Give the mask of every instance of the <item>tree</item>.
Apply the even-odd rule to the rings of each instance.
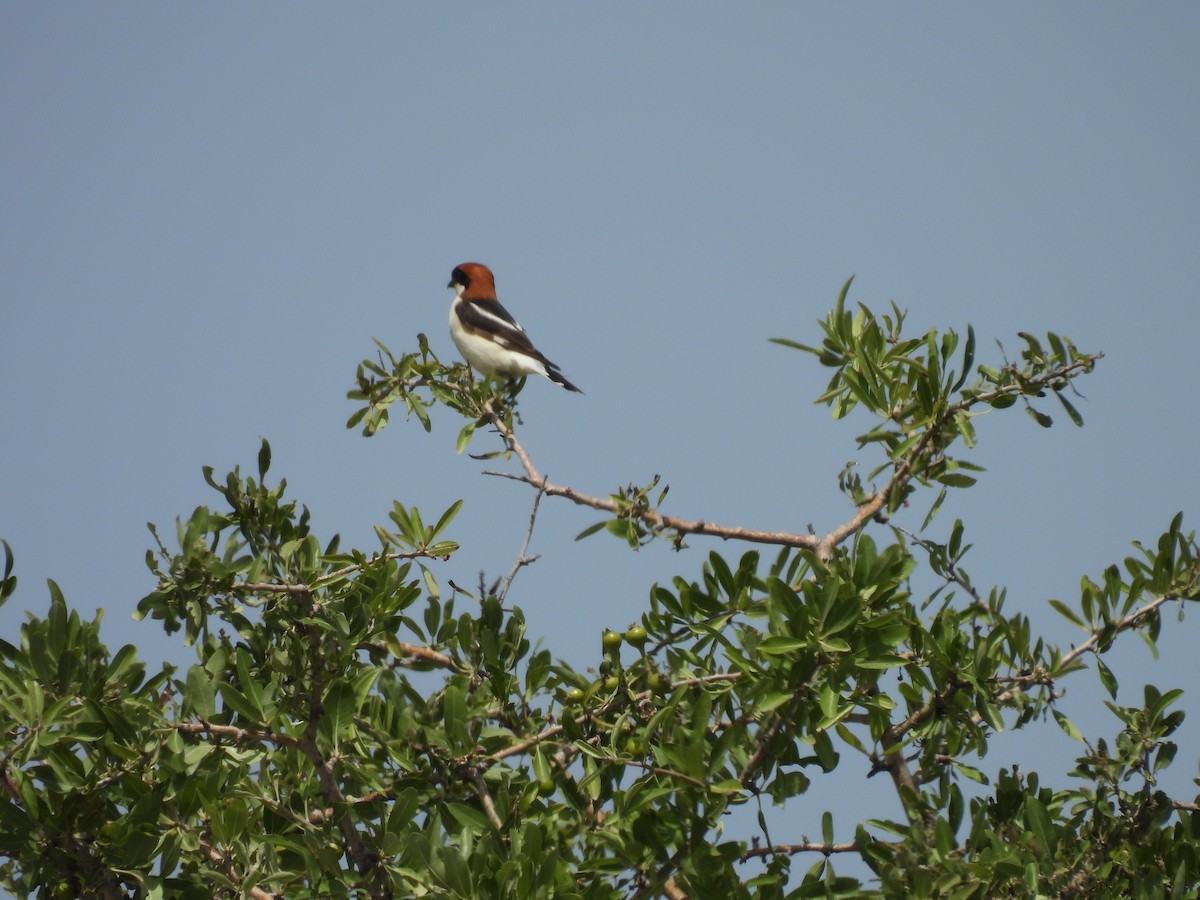
[[[849,466],[838,477],[853,511],[826,535],[757,531],[668,515],[657,481],[598,497],[545,478],[519,440],[518,384],[500,384],[438,361],[421,335],[417,350],[397,357],[385,347],[358,367],[351,426],[375,435],[398,408],[430,430],[435,407],[461,415],[460,452],[483,430],[497,442],[482,455],[531,490],[532,513],[523,551],[507,575],[475,594],[438,581],[438,563],[459,551],[449,534],[460,501],[433,518],[397,502],[374,550],[344,549],[311,533],[308,511],[268,479],[271,447],[263,441],[255,475],[203,473],[221,503],[198,509],[146,555],[158,584],[137,609],[195,648],[196,664],[149,674],[131,645],[113,652],[52,584],[48,616],[28,618],[17,643],[0,642],[0,715],[6,740],[0,763],[0,883],[15,894],[48,897],[539,897],[1028,896],[1190,896],[1200,884],[1200,807],[1165,794],[1155,778],[1175,757],[1179,691],[1148,687],[1137,703],[1122,706],[1104,652],[1133,631],[1154,645],[1166,605],[1200,599],[1200,551],[1178,515],[1159,539],[1083,584],[1077,604],[1053,604],[1085,637],[1069,651],[1036,639],[1025,616],[1006,613],[1004,589],[981,590],[964,571],[966,525],[955,520],[943,544],[926,535],[949,490],[970,489],[977,467],[951,454],[975,443],[975,415],[1022,406],[1043,427],[1050,397],[1079,425],[1069,394],[1100,359],[1057,336],[1021,335],[1020,360],[976,366],[973,331],[903,335],[904,313],[846,309],[847,282],[815,348],[779,338],[833,371],[821,398],[838,420],[858,406],[875,418],[858,443],[880,459],[865,477]],[[652,586],[641,624],[602,636],[592,674],[531,646],[520,608],[509,603],[542,503],[563,499],[604,513],[582,536],[605,530],[634,546],[713,535],[746,546],[740,556],[709,552],[698,576]],[[818,776],[855,781],[876,772],[894,783],[903,818],[857,822],[852,841],[834,844],[832,814],[825,813],[821,840],[769,834],[761,807],[798,801]],[[978,765],[995,733],[1051,718],[1081,744],[1077,767],[1055,788],[1030,766],[988,774]],[[1089,668],[1098,674],[1121,726],[1114,736],[1085,738],[1057,706],[1061,683]],[[838,875],[835,863],[846,855],[864,861],[874,879]],[[722,817],[742,808],[753,835],[725,835]],[[16,587],[8,544],[0,600]],[[912,593],[921,576],[937,585],[923,597]]]

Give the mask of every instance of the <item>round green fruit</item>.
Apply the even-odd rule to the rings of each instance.
[[[629,644],[640,649],[646,643],[648,636],[644,627],[640,625],[634,625],[625,633],[624,638]]]
[[[647,686],[650,691],[657,693],[662,693],[670,690],[670,680],[655,672],[650,672],[647,677]]]

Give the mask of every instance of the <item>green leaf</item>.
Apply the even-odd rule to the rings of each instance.
[[[1043,428],[1049,428],[1053,425],[1051,417],[1035,409],[1031,406],[1026,406],[1027,413]]]
[[[1073,739],[1079,741],[1083,742],[1083,735],[1079,730],[1067,716],[1054,708],[1052,712],[1056,721],[1064,732]]]
[[[465,425],[459,432],[456,442],[456,453],[461,454],[469,445],[476,428],[476,423],[472,422]]]
[[[1056,391],[1055,395],[1058,399],[1073,423],[1078,427],[1083,427],[1083,419],[1081,415],[1071,403],[1067,400],[1062,391]]]
[[[793,340],[785,338],[770,338],[769,342],[801,351],[816,355],[820,355],[821,351],[807,345],[801,344]]]
[[[1095,658],[1098,674],[1102,684],[1115,701],[1118,691],[1118,684],[1114,674],[1098,655]]]
[[[250,723],[255,724],[260,724],[259,710],[239,691],[228,683],[219,683],[219,691],[224,704]]]
[[[988,777],[979,769],[961,762],[956,759],[953,764],[956,770],[971,781],[981,784],[988,784]]]
[[[193,665],[189,668],[183,691],[183,706],[185,713],[189,713],[203,719],[210,719],[215,713],[216,682],[212,679],[204,668],[198,665]]]
[[[577,535],[574,540],[579,541],[605,528],[607,524],[607,520],[602,520],[591,525],[586,528]]]
[[[943,486],[938,496],[926,515],[921,525],[921,530],[924,531],[935,517],[947,496],[947,491]]]
[[[793,653],[807,646],[809,641],[803,639],[780,636],[775,636],[764,640],[758,647],[759,652],[765,655],[784,655]]]
[[[1025,819],[1031,830],[1041,845],[1041,854],[1049,855],[1055,850],[1057,843],[1054,825],[1045,807],[1034,795],[1030,794],[1025,797]]]
[[[962,488],[972,487],[978,481],[975,478],[958,472],[947,472],[936,477],[936,481],[949,487]]]
[[[357,709],[356,704],[358,697],[354,686],[344,681],[337,681],[332,684],[323,699],[324,714],[321,723],[333,745],[337,748],[344,733],[351,725]]]
[[[468,715],[464,691],[458,684],[451,684],[446,688],[443,700],[443,713],[448,737],[453,748],[460,751],[465,748],[471,743],[468,730]]]
[[[1084,630],[1089,630],[1082,620],[1076,614],[1073,610],[1064,603],[1056,599],[1049,599],[1048,604],[1071,623]]]
[[[1070,359],[1060,337],[1051,331],[1047,335],[1047,339],[1057,363],[1069,363]]]
[[[461,803],[448,803],[445,808],[459,824],[466,829],[478,832],[486,832],[491,830],[491,824],[483,811]]]
[[[431,540],[437,536],[454,518],[461,508],[463,504],[463,499],[459,499],[452,504],[442,515],[427,537]]]
[[[262,438],[261,446],[258,455],[258,470],[260,481],[264,480],[271,463],[271,448],[266,438]]]
[[[962,387],[972,368],[975,354],[975,335],[972,327],[968,324],[966,342],[964,348],[962,369],[961,373],[951,388],[951,392],[956,392]]]

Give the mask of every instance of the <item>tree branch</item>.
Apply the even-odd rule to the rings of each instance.
[[[240,885],[243,879],[236,873],[228,856],[220,852],[208,841],[201,836],[195,835],[200,847],[210,862],[220,869],[235,886]],[[250,887],[246,894],[253,900],[279,900],[280,895],[264,891],[256,887]]]
[[[547,727],[536,735],[491,754],[487,758],[493,761],[498,761],[507,757],[521,754],[555,737],[565,729],[561,723]],[[672,690],[684,686],[723,681],[737,681],[743,677],[743,673],[720,673],[715,675],[692,677],[670,683]],[[593,712],[585,712],[574,718],[576,724],[583,724],[593,718]],[[647,690],[634,695],[634,702],[642,701],[650,698],[654,695],[653,691]]]
[[[237,744],[244,744],[252,741],[296,748],[300,747],[300,739],[272,732],[227,725],[217,725],[201,719],[196,722],[177,723],[172,726],[176,732],[186,735],[197,735],[207,733],[217,737],[226,738]]]
[[[407,659],[396,660],[392,665],[397,666],[411,667],[417,662],[422,662],[455,671],[461,671],[457,662],[450,656],[433,650],[425,646],[399,642],[393,647],[384,642],[378,641],[364,641],[355,645],[357,649],[386,654],[391,653],[394,649]]]
[[[753,786],[759,770],[768,752],[770,745],[788,721],[793,713],[794,708],[799,701],[798,691],[787,704],[786,710],[781,710],[777,712],[774,719],[768,727],[760,730],[755,742],[755,749],[747,761],[739,777],[739,781],[746,790],[758,790]]]
[[[484,419],[498,431],[508,450],[516,455],[524,470],[524,475],[488,470],[484,474],[519,481],[535,488],[542,494],[562,497],[580,505],[617,515],[624,510],[611,498],[600,498],[585,494],[567,486],[554,484],[539,472],[531,458],[502,417],[495,413],[489,403],[485,408]],[[698,534],[765,544],[815,550],[819,542],[814,535],[801,535],[784,532],[773,532],[719,525],[702,521],[691,521],[661,514],[651,510],[639,510],[636,516],[655,530],[671,530],[681,534]]]
[[[494,803],[478,767],[471,765],[465,765],[460,768],[460,775],[471,783],[480,801],[482,807],[489,821],[498,834],[502,834],[505,826],[496,811]]]
[[[241,593],[311,595],[313,590],[324,586],[328,582],[354,573],[379,563],[399,559],[415,559],[419,558],[442,559],[442,555],[429,553],[423,549],[414,551],[396,552],[378,555],[362,563],[352,564],[320,576],[311,585],[300,583],[236,582],[228,587],[229,591]]]
[[[838,853],[858,852],[859,848],[856,842],[832,843],[818,843],[805,841],[797,844],[788,844],[754,848],[746,852],[739,858],[739,862],[746,862],[751,859],[779,855],[794,855],[806,852],[820,853],[826,856]]]

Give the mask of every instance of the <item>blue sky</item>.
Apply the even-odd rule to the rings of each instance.
[[[1108,356],[1082,385],[1082,431],[1062,422],[1046,433],[1017,411],[981,421],[974,460],[990,470],[977,488],[950,498],[940,523],[960,517],[977,547],[967,568],[979,583],[1008,585],[1011,607],[1027,612],[1054,642],[1078,641],[1045,599],[1073,599],[1082,573],[1095,574],[1129,552],[1129,541],[1154,539],[1184,509],[1192,526],[1200,519],[1195,361],[1200,276],[1200,7],[1193,5],[7,4],[0,10],[0,532],[15,550],[21,589],[0,614],[0,634],[12,640],[26,609],[45,610],[48,577],[83,611],[105,609],[105,636],[111,646],[133,641],[150,662],[191,658],[177,641],[129,618],[137,600],[154,586],[143,562],[149,520],[164,525],[217,497],[202,484],[200,466],[253,470],[260,435],[274,446],[274,473],[309,507],[321,535],[368,548],[394,498],[431,513],[466,498],[453,534],[464,550],[438,574],[466,584],[506,572],[518,550],[532,499],[519,485],[480,476],[481,465],[452,451],[458,426],[447,414],[427,434],[398,422],[371,441],[343,429],[356,362],[372,352],[372,336],[400,352],[424,331],[446,360],[449,269],[466,259],[491,264],[501,298],[586,395],[531,382],[522,398],[523,440],[544,472],[598,495],[658,473],[671,485],[669,512],[724,523],[823,532],[850,515],[835,479],[846,460],[873,458],[854,449],[855,423],[834,423],[813,401],[828,377],[811,359],[768,343],[776,335],[817,342],[816,321],[856,273],[852,299],[907,308],[913,331],[973,324],[987,355],[1019,330],[1055,331]],[[693,578],[713,546],[732,557],[744,549],[697,540],[681,556],[660,546],[635,554],[603,536],[571,541],[596,515],[563,503],[544,502],[532,550],[543,555],[520,575],[510,599],[523,606],[533,635],[579,666],[598,662],[598,632],[626,626],[645,610],[650,583],[679,574]],[[1136,640],[1115,658],[1124,703],[1137,703],[1140,678],[1186,689],[1190,714],[1174,784],[1185,789],[1197,772],[1196,619],[1170,616],[1155,663]],[[861,789],[863,806],[837,822],[847,830],[889,786],[855,779],[788,813],[775,839],[815,833],[819,806]],[[1052,726],[1000,738],[989,768],[1027,759],[1031,742],[1066,761],[1042,775],[1054,784],[1076,749]],[[1088,675],[1069,683],[1068,703],[1093,737],[1116,730]]]

